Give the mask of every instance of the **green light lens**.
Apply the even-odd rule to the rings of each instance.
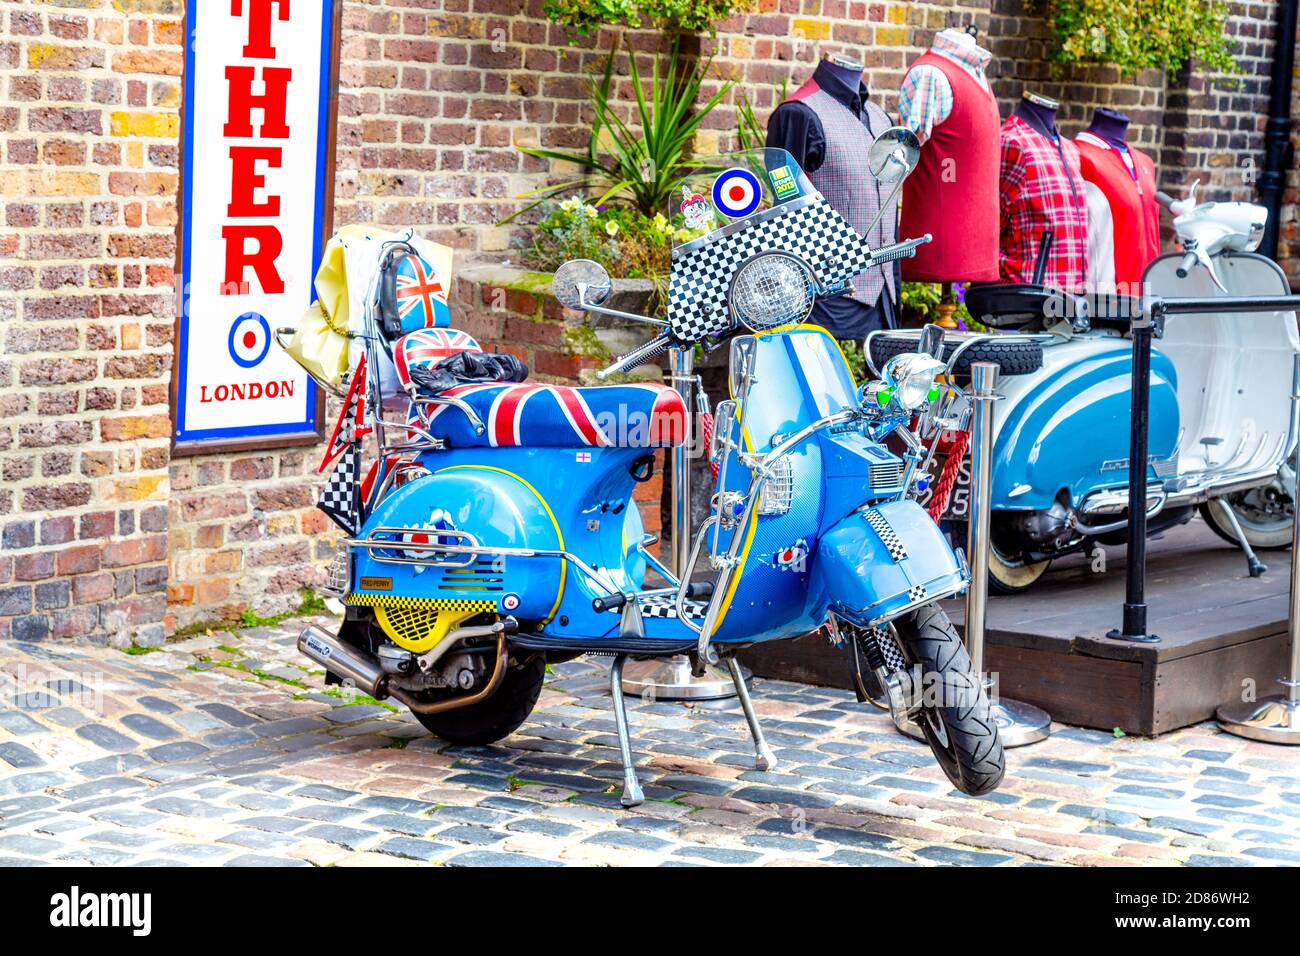
[[[892,399],[894,392],[892,388],[886,387],[878,390],[876,394],[876,400],[879,406],[883,407],[888,405]]]

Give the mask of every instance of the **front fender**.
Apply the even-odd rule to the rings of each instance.
[[[909,498],[857,511],[838,522],[820,539],[812,571],[814,586],[822,589],[831,611],[857,625],[879,624],[918,606],[962,591],[968,581],[967,570],[938,527],[920,505]]]

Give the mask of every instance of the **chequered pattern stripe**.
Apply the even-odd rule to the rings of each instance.
[[[892,560],[897,563],[908,558],[908,554],[901,540],[886,519],[875,509],[866,509],[865,516],[868,523],[884,544]]]
[[[667,595],[653,595],[639,599],[639,604],[643,616],[654,618],[677,618],[676,595]],[[707,609],[707,601],[686,600],[683,606],[690,618],[703,618]],[[610,613],[621,613],[620,609],[611,609]]]
[[[683,342],[697,341],[710,334],[724,333],[731,325],[725,297],[731,280],[738,266],[760,252],[787,252],[807,260],[824,288],[838,288],[870,266],[870,250],[863,238],[819,195],[809,204],[787,211],[778,205],[755,225],[718,237],[675,258],[670,276],[668,317],[671,333]]]
[[[923,600],[927,595],[927,591],[924,585],[920,584],[914,584],[909,589],[909,597],[912,602]]]
[[[353,606],[464,612],[482,612],[496,610],[496,602],[489,600],[448,599],[437,599],[385,594],[355,593],[349,595],[344,599],[344,603]]]

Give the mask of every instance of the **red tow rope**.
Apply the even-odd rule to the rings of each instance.
[[[970,437],[969,432],[958,432],[950,448],[942,474],[936,485],[927,509],[931,518],[937,522],[941,519],[947,507],[949,498],[956,481],[962,461],[966,453]]]
[[[703,452],[707,455],[712,444],[712,437],[714,429],[714,419],[712,414],[708,412],[699,412],[698,417],[699,427],[701,435]],[[715,482],[718,476],[719,463],[710,461],[710,469]]]

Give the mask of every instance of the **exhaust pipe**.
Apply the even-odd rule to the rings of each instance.
[[[318,627],[310,625],[301,632],[297,645],[299,651],[345,682],[354,686],[375,699],[382,699],[390,695],[386,687],[387,676],[373,658],[342,642]]]

